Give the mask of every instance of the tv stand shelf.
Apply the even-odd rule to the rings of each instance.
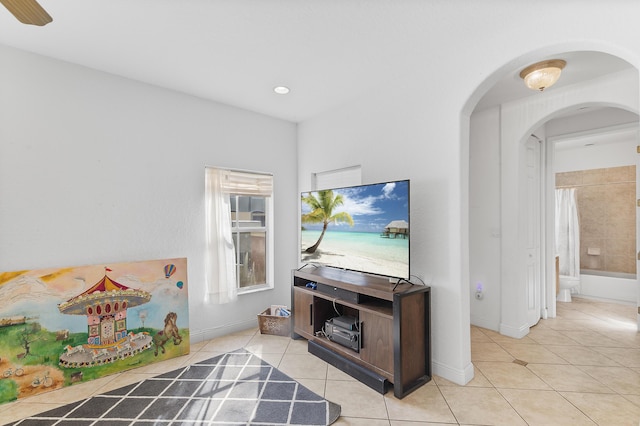
[[[385,393],[392,383],[395,397],[401,398],[431,380],[430,313],[430,287],[405,283],[397,285],[387,278],[326,267],[307,266],[292,273],[292,315],[293,321],[292,338],[307,338],[310,352],[349,374],[381,393]],[[358,349],[353,349],[330,340],[324,334],[325,321],[343,315],[355,317],[358,337]],[[316,284],[316,289],[306,286],[310,283]]]

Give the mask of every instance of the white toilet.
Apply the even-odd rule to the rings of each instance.
[[[564,302],[572,302],[571,295],[572,292],[577,292],[580,284],[580,278],[571,276],[559,275],[559,292],[557,296],[557,301]]]

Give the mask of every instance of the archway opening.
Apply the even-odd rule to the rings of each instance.
[[[531,289],[527,287],[527,250],[523,236],[529,232],[526,221],[520,220],[527,211],[523,196],[527,183],[526,173],[527,141],[533,134],[543,142],[540,155],[545,167],[552,167],[553,153],[546,139],[560,136],[558,128],[560,122],[582,123],[582,131],[596,131],[613,125],[609,117],[611,110],[628,111],[634,118],[637,129],[638,93],[638,69],[620,58],[614,57],[613,63],[617,64],[611,71],[590,79],[551,89],[539,96],[528,96],[521,98],[498,93],[505,88],[498,82],[489,87],[480,87],[478,91],[484,91],[484,96],[476,96],[477,102],[470,99],[468,141],[463,137],[463,144],[468,143],[469,160],[468,207],[469,227],[468,241],[462,241],[469,251],[469,270],[470,314],[471,323],[513,337],[522,337],[527,334],[530,326],[527,316],[532,294]],[[553,248],[549,248],[549,229],[543,222],[548,220],[549,192],[553,170],[547,170],[541,177],[540,231],[541,245],[540,283],[547,292],[540,292],[540,317],[555,316],[555,272],[553,266]],[[504,76],[504,80],[510,80],[519,69],[499,70]],[[609,59],[610,55],[600,52],[590,52],[584,56],[593,60],[601,55]],[[578,57],[580,52],[572,52],[566,56]],[[488,80],[497,81],[495,76]]]

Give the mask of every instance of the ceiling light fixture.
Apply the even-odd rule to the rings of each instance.
[[[542,91],[556,83],[560,76],[562,69],[566,66],[566,61],[559,59],[555,59],[551,60],[546,60],[531,65],[527,67],[520,72],[520,77],[524,79],[525,85],[532,90]]]
[[[277,86],[272,90],[277,94],[284,95],[289,93],[290,91],[290,89],[288,87],[284,86]]]

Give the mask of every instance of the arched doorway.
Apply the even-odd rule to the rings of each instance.
[[[523,197],[526,187],[527,140],[549,120],[565,112],[575,110],[585,105],[617,106],[634,112],[638,111],[638,70],[627,63],[627,69],[615,71],[615,78],[605,75],[567,87],[560,87],[547,91],[540,96],[530,96],[520,99],[510,99],[492,106],[477,108],[470,112],[469,149],[469,269],[470,313],[471,323],[514,337],[522,337],[528,333],[530,321],[527,316],[531,294],[526,277],[528,253],[523,238],[527,231],[526,222],[521,219],[527,211]],[[541,279],[547,286],[554,281],[553,261],[547,241],[541,249],[542,264]],[[555,294],[542,291],[541,295],[549,316],[555,316]],[[501,71],[506,75],[517,74],[520,68]],[[472,297],[479,287],[483,290],[483,298]],[[543,221],[550,219],[543,213],[549,209],[543,207],[541,211]],[[604,53],[591,52],[592,58],[598,55],[611,56]],[[483,98],[475,105],[484,105],[488,102]],[[490,88],[479,89],[492,96]],[[545,134],[536,134],[542,141]]]

